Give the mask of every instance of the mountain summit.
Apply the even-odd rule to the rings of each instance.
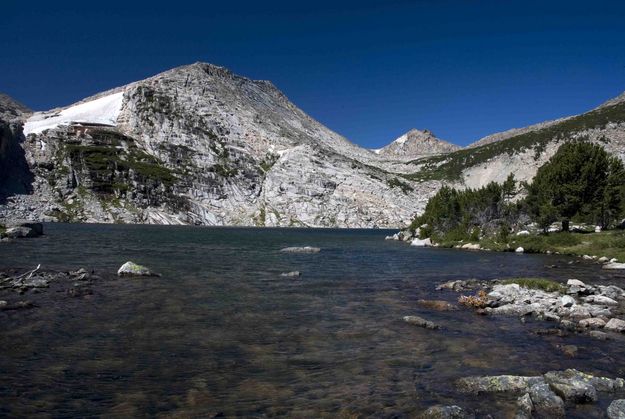
[[[413,159],[425,156],[451,152],[460,149],[460,147],[445,141],[438,138],[429,130],[424,130],[412,129],[384,147],[373,151],[381,157],[396,159]]]

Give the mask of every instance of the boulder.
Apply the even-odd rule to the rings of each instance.
[[[431,247],[432,245],[431,239],[429,238],[422,239],[416,238],[412,240],[410,244],[411,246],[420,247]]]
[[[139,265],[133,262],[129,261],[121,266],[117,272],[117,276],[160,276],[160,275],[152,272],[147,268],[145,266]]]
[[[576,300],[568,295],[565,295],[560,298],[560,302],[563,307],[571,307],[576,304]]]
[[[600,318],[593,317],[595,318],[587,318],[579,321],[579,326],[585,328],[596,329],[604,327],[606,324],[606,322]]]
[[[462,249],[469,250],[480,250],[481,248],[480,244],[476,243],[466,243],[461,246]]]
[[[432,322],[422,318],[418,316],[404,316],[403,319],[406,322],[410,324],[432,330],[435,330],[440,328],[440,326]]]
[[[614,300],[620,300],[625,299],[625,291],[622,289],[614,285],[610,285],[606,286],[599,285],[597,286],[599,294],[610,298]]]
[[[297,253],[310,254],[319,253],[321,249],[317,247],[305,246],[303,247],[289,247],[281,249],[281,252],[290,253]]]
[[[603,305],[613,306],[618,305],[618,302],[609,297],[601,295],[592,295],[588,296],[583,299],[588,303]]]
[[[515,234],[518,236],[529,236],[530,234],[530,232],[526,230],[523,230],[518,232]]]
[[[7,228],[4,234],[7,237],[11,239],[22,238],[26,238],[37,237],[35,231],[27,227],[11,227]]]
[[[605,263],[609,261],[609,259],[607,257],[603,256],[598,259],[598,262],[603,263]]]
[[[575,381],[579,381],[591,384],[597,391],[606,392],[613,392],[622,389],[625,383],[625,380],[620,378],[612,379],[605,377],[598,377],[584,373],[575,369],[568,369],[564,371],[555,371],[554,374],[561,378]]]
[[[522,247],[517,247],[515,250],[516,253],[524,253],[524,248]]]
[[[529,394],[534,407],[537,417],[554,418],[561,418],[565,417],[564,403],[561,397],[552,391],[549,385],[545,383],[538,383],[530,387]]]
[[[625,332],[625,321],[616,318],[612,318],[605,324],[604,328],[607,330],[617,332]]]
[[[553,371],[545,374],[544,377],[546,382],[556,394],[566,401],[580,404],[583,403],[594,403],[598,398],[596,389],[593,385],[577,375],[573,375],[558,371]]]
[[[625,419],[625,399],[618,399],[613,401],[612,401],[607,410],[607,417],[610,419]]]
[[[589,334],[589,336],[599,340],[610,340],[610,336],[607,333],[599,331],[590,331]]]
[[[625,263],[612,262],[608,262],[601,267],[604,269],[616,270],[619,269],[625,269]]]
[[[517,399],[517,410],[515,415],[515,419],[532,419],[533,404],[529,393],[525,393],[524,395]]]
[[[475,417],[475,415],[468,413],[458,406],[454,405],[450,406],[446,406],[436,405],[438,406],[433,406],[428,409],[419,416],[422,419],[470,419]]]

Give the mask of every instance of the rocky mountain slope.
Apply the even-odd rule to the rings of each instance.
[[[360,227],[395,226],[407,223],[440,185],[437,181],[421,183],[401,178],[402,164],[391,166],[369,151],[357,146],[315,121],[294,105],[271,82],[250,80],[213,65],[198,63],[171,70],[148,79],[99,94],[66,108],[36,113],[24,120],[21,144],[33,178],[31,194],[13,194],[0,209],[6,217],[30,216],[76,221],[202,224],[209,225],[318,226]]]
[[[501,182],[512,172],[520,180],[531,180],[539,166],[549,159],[563,142],[584,138],[601,144],[609,151],[625,160],[625,94],[587,113],[490,136],[464,150],[440,140],[428,131],[412,130],[375,153],[355,145],[305,114],[271,83],[238,76],[222,68],[202,62],[169,70],[153,77],[101,93],[64,108],[34,113],[6,96],[0,96],[0,218],[33,218],[64,221],[218,225],[361,227],[398,227],[408,224],[443,183],[459,187],[480,187],[491,181]]]
[[[552,156],[561,144],[568,141],[585,140],[600,144],[608,151],[625,161],[625,93],[584,114],[535,125],[525,128],[510,131],[490,137],[491,141],[482,140],[482,145],[474,144],[466,148],[448,154],[417,159],[411,162],[414,168],[412,174],[406,177],[413,180],[436,180],[443,181],[458,187],[481,187],[492,181],[503,182],[511,172],[518,180],[527,181],[532,179],[538,168]]]
[[[445,141],[438,138],[429,130],[424,130],[412,129],[395,140],[383,148],[372,150],[378,155],[383,158],[401,160],[407,160],[432,155],[447,153],[460,149],[460,147]]]

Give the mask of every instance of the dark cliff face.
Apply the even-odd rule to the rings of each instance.
[[[25,157],[24,150],[22,146],[24,139],[21,122],[16,120],[8,121],[0,119],[0,204],[5,204],[7,197],[16,194],[28,194],[33,192],[32,184],[34,180],[34,176],[30,169]]]

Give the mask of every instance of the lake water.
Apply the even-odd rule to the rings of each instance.
[[[383,239],[390,232],[382,230],[275,229],[46,224],[46,236],[0,245],[0,268],[32,269],[40,262],[44,268],[68,270],[85,266],[104,277],[92,285],[93,295],[73,299],[58,289],[24,297],[5,291],[0,298],[10,300],[30,298],[40,306],[30,310],[0,312],[0,416],[153,416],[194,417],[231,416],[348,417],[412,417],[435,403],[455,404],[503,417],[510,412],[510,401],[502,398],[476,400],[456,393],[453,380],[468,375],[507,374],[540,374],[553,369],[574,368],[611,377],[625,376],[625,345],[620,341],[599,341],[583,335],[539,336],[535,331],[553,324],[513,318],[477,316],[470,311],[436,312],[417,306],[417,299],[457,300],[459,294],[434,290],[437,283],[454,279],[540,276],[625,286],[625,278],[600,270],[598,265],[567,257],[416,248]],[[161,278],[117,279],[114,272],[129,259],[163,274]],[[444,328],[434,332],[404,323],[401,317],[413,314],[428,318]],[[286,254],[279,251],[283,247],[306,245],[323,248],[319,254]],[[576,358],[566,358],[557,346],[573,344],[580,348]],[[280,272],[301,271],[301,278],[281,278]],[[571,414],[582,417],[595,414],[583,408]]]

